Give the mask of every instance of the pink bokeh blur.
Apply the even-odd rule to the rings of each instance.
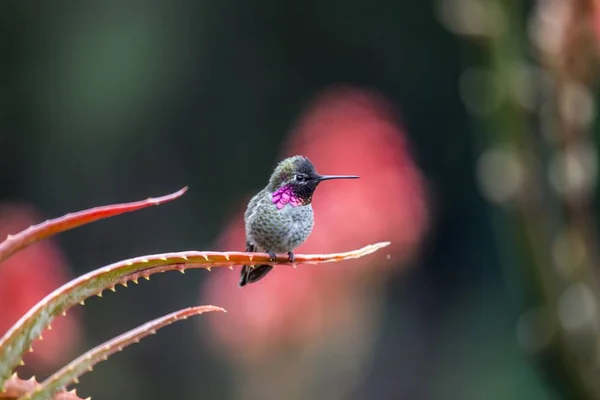
[[[358,174],[361,179],[348,181],[332,181],[321,184],[314,195],[315,227],[309,239],[294,252],[299,253],[325,253],[345,251],[380,241],[392,241],[391,246],[366,258],[343,263],[318,266],[278,267],[260,282],[241,288],[237,287],[239,268],[233,273],[212,273],[202,290],[201,303],[218,304],[228,310],[228,317],[209,320],[215,342],[232,357],[249,361],[281,346],[297,345],[308,342],[335,329],[339,321],[351,318],[354,311],[348,299],[362,290],[361,286],[381,282],[404,265],[417,251],[427,229],[429,216],[427,207],[425,183],[411,156],[404,130],[389,104],[378,93],[346,87],[337,87],[326,91],[313,102],[300,119],[282,153],[281,158],[298,154],[307,156],[321,174]],[[219,239],[220,250],[241,250],[245,244],[243,214],[248,198],[240,201],[240,210]],[[263,179],[266,186],[268,176]]]
[[[22,250],[0,263],[0,333],[5,333],[24,314],[41,299],[70,279],[70,270],[63,254],[57,245],[50,239],[45,239]],[[34,351],[25,355],[26,366],[33,365],[37,372],[46,368],[55,367],[61,363],[68,360],[82,339],[82,330],[75,312],[71,312],[65,317],[57,317],[52,324],[52,329],[43,332],[43,340],[34,341],[33,346]],[[14,204],[0,204],[0,237],[4,238],[9,234],[15,234],[43,220],[38,212],[31,206],[13,203]]]

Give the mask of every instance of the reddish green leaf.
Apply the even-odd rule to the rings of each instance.
[[[195,268],[232,267],[236,265],[279,265],[316,264],[335,262],[362,257],[389,245],[389,242],[382,242],[345,253],[313,255],[296,254],[294,264],[290,263],[287,254],[280,254],[271,262],[267,253],[223,252],[201,252],[193,251],[152,255],[121,261],[88,273],[67,283],[44,298],[28,311],[0,340],[0,387],[20,362],[23,354],[28,350],[30,345],[50,324],[53,319],[75,305],[94,295],[100,295],[104,289],[114,289],[117,284],[127,285],[128,281],[136,282],[141,277],[148,279],[151,274],[174,270],[183,271],[187,268]]]
[[[155,334],[157,330],[173,323],[177,321],[187,319],[188,317],[201,314],[205,312],[218,311],[226,312],[223,308],[212,306],[198,306],[180,310],[146,323],[104,343],[96,347],[82,355],[55,373],[40,384],[33,387],[31,391],[19,398],[19,400],[47,400],[52,399],[54,394],[62,390],[71,383],[78,383],[78,378],[85,373],[91,371],[96,364],[105,360],[111,355],[134,343],[138,343],[141,339],[152,334]]]
[[[176,199],[182,195],[187,191],[187,186],[171,194],[155,198],[150,198],[141,201],[97,207],[69,214],[34,225],[16,234],[7,236],[6,240],[0,243],[0,262],[6,259],[18,251],[36,242],[56,234],[99,220],[142,209],[148,207],[162,204]]]
[[[6,390],[0,393],[0,400],[16,400],[22,396],[35,389],[39,384],[34,377],[27,380],[21,379],[15,374],[5,383]],[[56,392],[52,398],[54,400],[85,400],[78,396],[75,390],[68,391],[63,390]]]

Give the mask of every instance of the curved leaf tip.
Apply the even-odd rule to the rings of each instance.
[[[27,394],[19,398],[19,400],[48,400],[52,398],[54,394],[62,390],[68,385],[72,383],[78,383],[78,378],[85,373],[91,371],[95,365],[102,361],[106,360],[113,354],[132,344],[137,343],[143,338],[156,333],[160,329],[177,321],[184,320],[192,316],[199,315],[203,313],[217,311],[226,312],[226,310],[218,306],[207,305],[186,308],[169,314],[146,323],[136,328],[114,338],[92,349],[71,362],[41,383],[37,385]]]
[[[275,260],[271,260],[269,255],[265,253],[229,252],[205,252],[191,251],[150,255],[124,260],[90,272],[65,284],[48,295],[33,307],[0,338],[0,386],[10,375],[33,340],[37,339],[53,318],[65,312],[70,308],[90,297],[101,294],[104,289],[114,290],[114,286],[118,284],[126,286],[128,281],[137,282],[138,278],[148,279],[151,274],[175,270],[182,271],[187,268],[200,268],[227,267],[231,268],[235,265],[259,265],[266,264],[273,265],[318,264],[336,262],[363,257],[372,253],[390,244],[389,241],[366,246],[362,248],[342,253],[324,254],[295,254],[295,263],[290,263],[287,254],[279,254]]]
[[[85,225],[98,220],[107,218],[172,201],[183,195],[188,189],[187,185],[174,193],[154,198],[151,197],[145,200],[127,203],[123,203],[96,207],[65,215],[57,218],[51,219],[30,227],[18,233],[7,236],[6,240],[0,243],[0,262],[6,259],[18,251],[23,249],[34,243],[56,234]]]

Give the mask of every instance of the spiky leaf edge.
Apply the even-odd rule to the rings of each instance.
[[[146,323],[140,326],[114,338],[94,348],[80,356],[52,375],[28,393],[20,397],[18,400],[48,400],[52,399],[53,395],[67,386],[72,383],[78,383],[78,378],[86,372],[92,371],[94,365],[105,360],[111,355],[134,343],[138,342],[145,337],[156,333],[156,331],[177,321],[184,320],[192,316],[201,314],[205,312],[218,311],[226,312],[223,308],[208,305],[210,306],[203,306],[191,307],[174,312]]]
[[[88,224],[99,220],[157,205],[172,201],[183,195],[188,190],[187,186],[175,192],[164,196],[139,201],[103,206],[92,208],[69,214],[34,225],[16,234],[7,236],[6,240],[0,243],[0,263],[19,251],[36,242],[44,239],[50,236]]]
[[[0,393],[0,399],[5,400],[16,400],[21,396],[34,389],[34,388],[39,385],[34,376],[26,380],[18,377],[16,373],[5,383],[6,391]],[[83,399],[78,396],[76,390],[74,389],[70,391],[63,390],[58,392],[53,396],[53,400],[89,400],[92,398]]]
[[[221,252],[202,252],[192,251],[144,256],[118,262],[90,272],[65,284],[44,298],[22,316],[0,340],[0,388],[11,373],[22,361],[22,356],[30,347],[32,341],[38,338],[56,316],[63,314],[70,308],[78,304],[83,304],[86,299],[95,295],[102,297],[102,291],[106,289],[115,290],[115,285],[120,284],[126,287],[129,280],[135,283],[141,277],[147,279],[154,273],[178,270],[183,273],[186,268],[204,268],[209,270],[214,267],[228,267],[232,269],[234,265],[280,265],[317,264],[335,262],[363,257],[389,245],[389,242],[382,242],[344,253],[313,255],[296,254],[294,263],[289,262],[287,254],[279,254],[275,260],[271,261],[267,253]]]

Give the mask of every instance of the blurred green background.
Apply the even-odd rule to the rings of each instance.
[[[598,54],[593,0],[521,2],[490,0],[397,1],[393,0],[266,1],[250,0],[107,2],[4,2],[0,8],[0,201],[33,204],[46,219],[92,206],[159,196],[189,184],[191,190],[175,203],[110,219],[57,237],[75,276],[117,260],[139,255],[188,249],[216,249],[218,237],[250,193],[263,187],[296,120],[319,92],[338,83],[378,91],[401,116],[414,159],[429,188],[431,220],[428,235],[409,268],[391,276],[381,285],[382,307],[368,366],[349,392],[324,395],[318,384],[305,395],[268,391],[277,378],[264,375],[262,397],[243,391],[234,362],[203,339],[210,316],[200,316],[197,325],[180,323],[106,361],[81,380],[79,392],[97,399],[169,399],[306,398],[475,400],[516,399],[600,399],[599,309],[597,292],[596,187],[595,59]],[[185,274],[167,274],[77,309],[85,335],[69,357],[143,322],[198,301],[198,289],[209,275],[202,271]],[[54,368],[27,370],[42,377],[63,364],[57,362]],[[348,385],[344,380],[331,379],[319,385]],[[12,299],[0,298],[6,308]]]

